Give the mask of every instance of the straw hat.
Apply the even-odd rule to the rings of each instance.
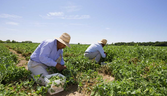
[[[69,47],[71,47],[69,44],[71,38],[69,34],[65,33],[64,33],[58,38],[56,38],[58,41]]]
[[[107,40],[105,39],[100,40],[102,41],[98,41],[98,43],[105,44],[107,43]]]

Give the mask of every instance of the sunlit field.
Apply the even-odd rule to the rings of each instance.
[[[152,95],[156,96],[163,95],[163,96],[167,95],[167,47],[143,46],[120,46],[108,45],[104,47],[104,50],[107,54],[107,58],[102,58],[101,61],[107,63],[107,65],[102,65],[96,64],[93,60],[89,60],[83,56],[85,51],[89,45],[76,44],[72,44],[70,48],[66,47],[63,51],[64,51],[63,56],[67,68],[61,72],[66,78],[66,83],[64,87],[65,89],[72,85],[78,85],[78,92],[89,95],[94,96],[128,96],[132,95],[139,96],[148,96]],[[46,86],[40,86],[34,82],[30,76],[31,72],[27,70],[23,67],[17,67],[18,60],[18,56],[8,50],[12,49],[21,54],[25,57],[28,62],[30,56],[39,44],[37,43],[1,43],[0,46],[0,95],[5,96],[13,96],[18,95],[22,96],[33,95],[46,95],[48,87]],[[106,82],[103,78],[99,73],[109,75],[115,78],[113,81]],[[53,67],[51,67],[55,73],[60,73],[60,72]]]

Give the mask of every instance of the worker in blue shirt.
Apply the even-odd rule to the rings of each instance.
[[[43,74],[42,75],[42,76],[49,75],[49,74],[46,69],[50,66],[57,67],[55,68],[59,71],[63,71],[61,70],[66,69],[66,66],[64,64],[63,54],[63,50],[66,46],[70,47],[69,43],[71,38],[69,34],[65,33],[64,33],[58,38],[53,39],[55,40],[45,40],[39,45],[38,46],[35,51],[34,51],[30,57],[30,59],[28,63],[28,71],[29,69],[32,73],[32,76],[37,75]],[[44,79],[43,78],[39,78],[39,79],[41,82],[42,83],[37,82],[40,83],[38,84],[45,85]]]
[[[90,45],[86,50],[84,54],[84,56],[92,60],[92,59],[96,59],[94,60],[98,63],[101,63],[99,62],[101,58],[101,57],[106,58],[106,54],[107,55],[105,51],[104,53],[103,47],[106,45],[107,41],[106,39],[102,39],[102,40],[96,43]]]

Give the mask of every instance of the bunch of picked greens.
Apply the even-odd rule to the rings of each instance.
[[[57,76],[52,76],[49,78],[50,82],[54,81],[55,80],[60,80],[60,81],[64,80],[64,78],[60,76],[56,75]]]

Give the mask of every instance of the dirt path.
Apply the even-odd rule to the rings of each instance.
[[[106,75],[102,73],[97,73],[103,77],[103,80],[107,82],[115,80],[115,78],[109,75]]]
[[[23,55],[18,53],[12,49],[9,49],[11,52],[17,55],[19,63],[16,65],[19,67],[25,67],[25,69],[27,69],[28,71],[28,69],[27,65],[28,61],[26,61],[26,58],[22,56]]]

